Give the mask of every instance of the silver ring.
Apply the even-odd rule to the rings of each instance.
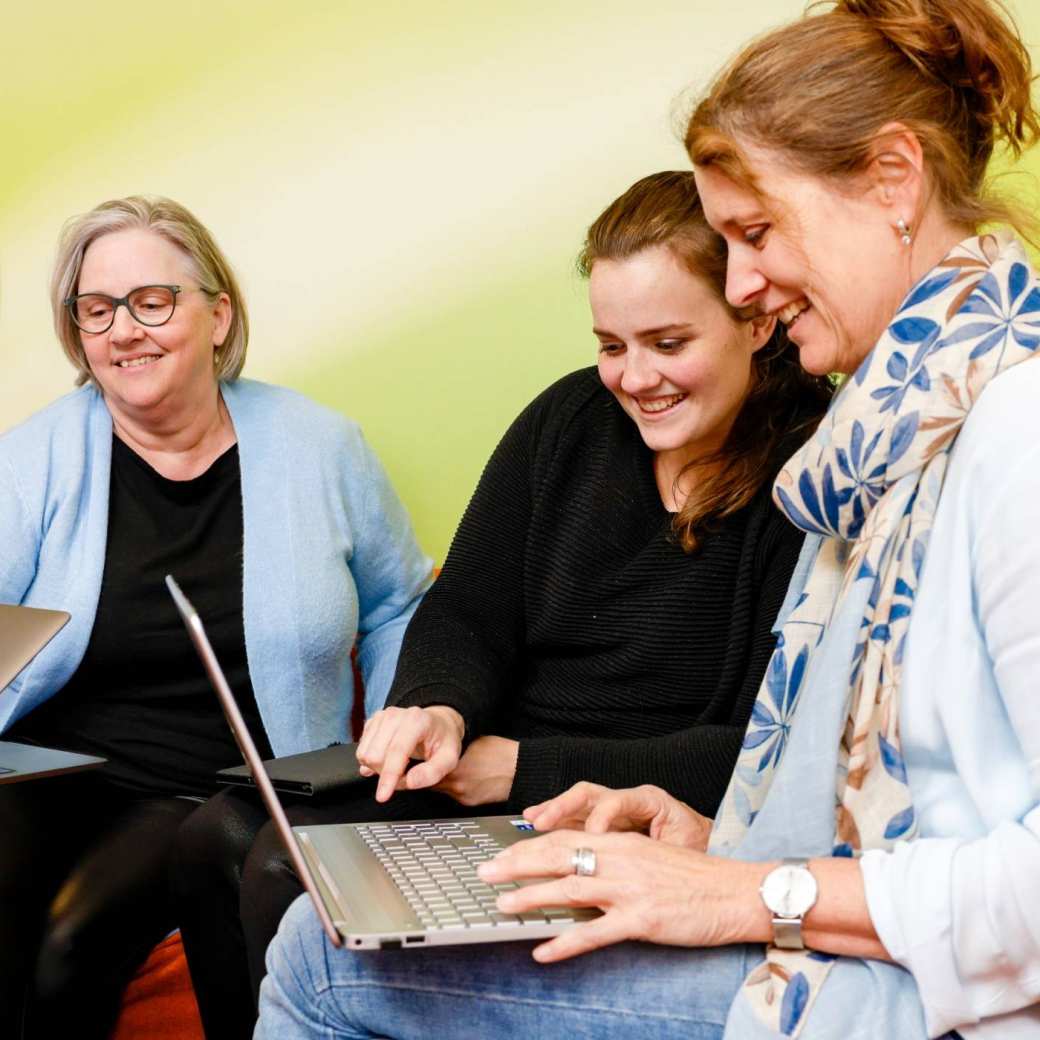
[[[573,854],[571,861],[574,869],[574,873],[579,876],[592,876],[596,874],[597,866],[597,859],[594,850],[587,848],[577,848]]]

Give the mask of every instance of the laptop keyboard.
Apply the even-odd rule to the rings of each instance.
[[[489,885],[478,878],[476,865],[500,852],[502,846],[476,822],[463,820],[384,824],[356,824],[357,832],[391,877],[422,925],[429,929],[450,930],[489,926],[512,927],[575,919],[576,915],[569,909],[551,908],[518,914],[503,914],[494,906],[500,893],[519,886],[514,882]]]

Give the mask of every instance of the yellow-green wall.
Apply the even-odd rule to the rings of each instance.
[[[570,0],[393,2],[185,0],[165,7],[114,0],[8,5],[0,53],[0,429],[12,425],[72,385],[51,330],[46,288],[56,235],[63,219],[106,198],[138,192],[165,193],[187,204],[210,226],[242,275],[254,325],[247,375],[292,385],[360,420],[411,511],[426,550],[439,560],[490,449],[519,408],[554,377],[594,359],[583,287],[571,269],[585,227],[605,203],[645,172],[686,165],[672,128],[683,91],[696,90],[744,38],[801,11],[801,0]],[[1040,9],[1022,0],[1013,5],[1028,41],[1040,41]]]

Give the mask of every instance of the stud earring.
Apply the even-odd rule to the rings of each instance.
[[[896,228],[901,237],[902,245],[909,247],[912,243],[912,229],[907,224],[903,218],[899,218],[896,223]]]

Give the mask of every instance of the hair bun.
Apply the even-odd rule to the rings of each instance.
[[[994,0],[838,0],[833,12],[865,19],[923,73],[948,84],[959,96],[977,127],[979,147],[991,149],[996,138],[1003,138],[1016,154],[1040,135],[1040,127],[1031,97],[1032,76],[1030,55],[1006,9]]]

